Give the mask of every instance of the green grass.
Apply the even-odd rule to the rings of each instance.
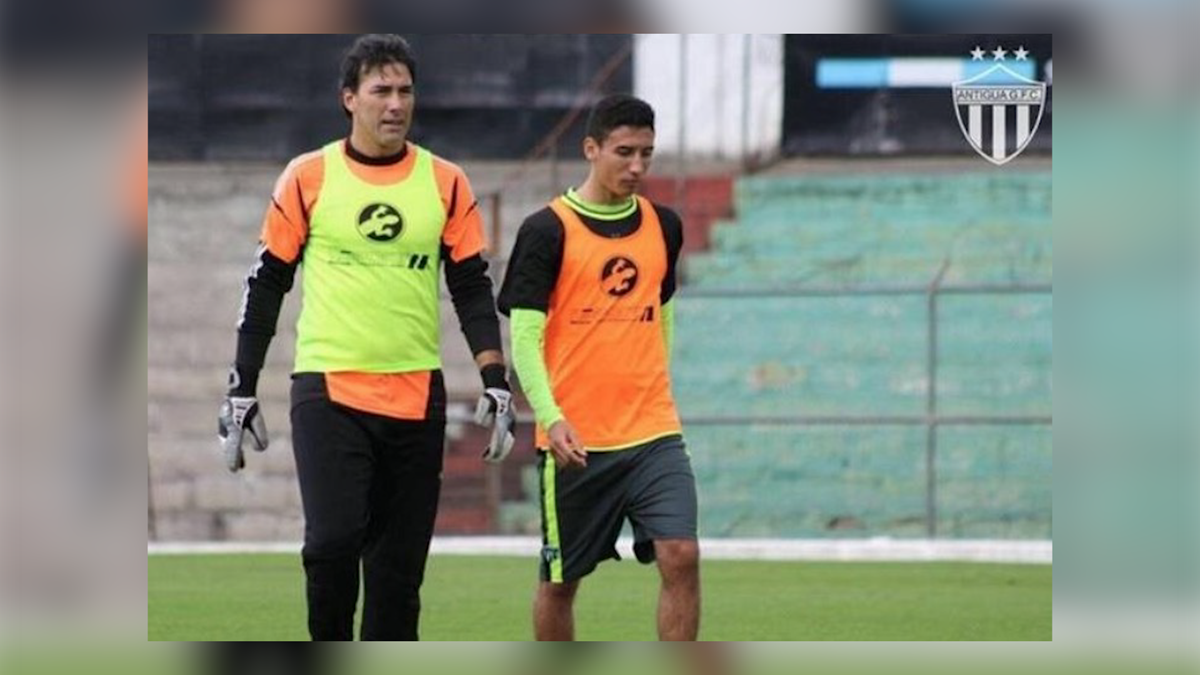
[[[701,638],[708,640],[1051,640],[1051,566],[945,563],[814,563],[735,561],[705,561],[702,565],[703,607]],[[297,555],[198,555],[149,557],[149,640],[306,640],[303,570]],[[530,604],[536,581],[536,561],[532,558],[435,556],[430,559],[423,591],[422,640],[531,640]],[[625,561],[604,563],[582,584],[576,608],[577,636],[583,640],[630,641],[655,639],[654,619],[659,577],[653,568]]]

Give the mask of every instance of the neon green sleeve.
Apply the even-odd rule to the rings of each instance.
[[[662,322],[662,328],[666,350],[668,365],[670,362],[673,345],[674,324],[675,322],[673,301],[669,301],[661,308]]]
[[[564,417],[554,399],[544,359],[544,340],[547,318],[545,313],[537,310],[513,308],[511,312],[510,324],[513,364],[527,399],[532,407],[538,424],[544,429],[549,429],[551,425]]]

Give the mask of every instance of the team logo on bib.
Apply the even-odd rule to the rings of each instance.
[[[389,204],[379,203],[373,203],[362,209],[359,214],[357,227],[359,232],[367,239],[378,242],[387,242],[396,238],[401,234],[403,227],[403,218],[398,210]]]
[[[601,286],[605,293],[614,297],[621,297],[632,291],[638,282],[638,270],[636,265],[631,259],[621,256],[617,256],[608,260],[603,267],[601,277]]]

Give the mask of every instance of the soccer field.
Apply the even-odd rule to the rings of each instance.
[[[701,639],[727,641],[886,640],[1050,640],[1052,631],[1051,566],[965,563],[828,563],[713,560],[702,563],[703,606]],[[149,639],[175,641],[306,640],[303,572],[297,554],[239,554],[235,555],[149,556]],[[422,640],[519,641],[532,638],[530,608],[536,577],[536,560],[531,558],[435,555],[430,558],[423,593]],[[577,637],[582,640],[635,641],[656,639],[654,619],[658,585],[657,570],[629,561],[603,563],[582,585],[576,608]]]

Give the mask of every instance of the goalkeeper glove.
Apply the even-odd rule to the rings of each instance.
[[[483,453],[483,460],[492,463],[499,463],[510,453],[515,442],[514,430],[516,419],[511,390],[504,376],[504,367],[499,365],[490,365],[485,367],[483,375],[487,384],[485,390],[478,400],[475,415],[475,423],[485,427],[491,426],[492,432],[488,444]]]
[[[230,393],[226,397],[220,409],[218,423],[218,434],[227,467],[232,473],[244,468],[243,441],[247,431],[251,438],[254,449],[260,452],[265,450],[269,443],[268,434],[257,396],[239,396],[232,393],[238,386],[239,378],[236,368],[231,370],[230,379]]]

